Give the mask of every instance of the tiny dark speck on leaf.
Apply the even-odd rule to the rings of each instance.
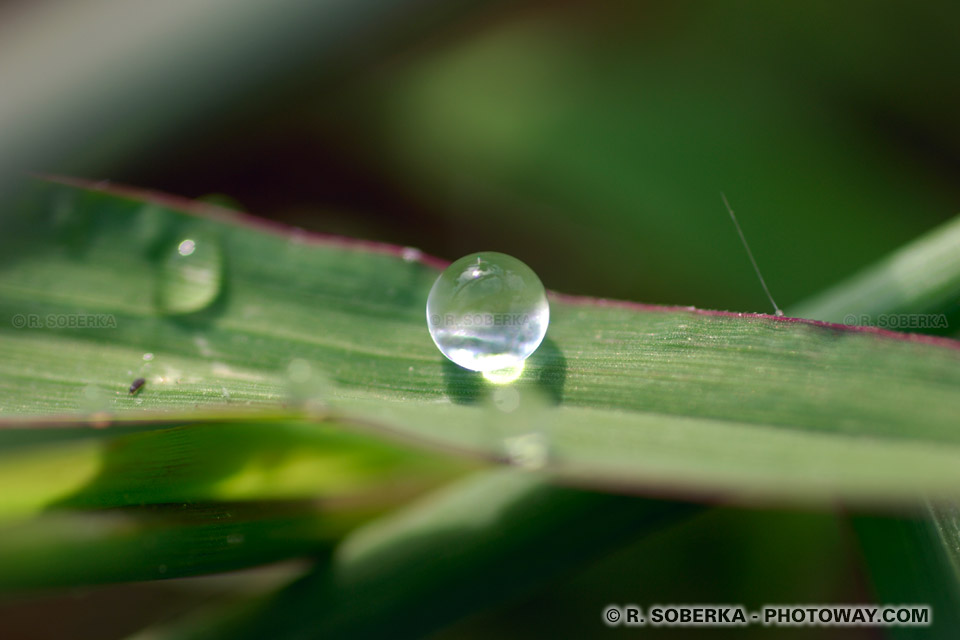
[[[133,381],[129,388],[129,394],[132,395],[138,393],[145,383],[145,378],[138,378]]]

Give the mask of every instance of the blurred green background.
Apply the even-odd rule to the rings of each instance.
[[[770,310],[719,197],[727,193],[775,298],[785,308],[823,289],[960,212],[960,47],[960,4],[953,2],[480,2],[361,0],[245,2],[173,0],[164,3],[18,0],[0,6],[0,207],[8,205],[24,172],[57,173],[140,186],[190,197],[206,197],[308,229],[409,245],[450,260],[484,248],[514,254],[532,266],[548,288],[570,293],[744,311]],[[440,638],[601,633],[600,607],[609,602],[852,602],[872,599],[855,543],[844,520],[831,514],[721,509],[665,532],[519,603],[460,623]],[[169,585],[105,590],[81,608],[68,595],[43,607],[59,607],[66,623],[120,636],[90,618],[90,611],[124,602],[169,613],[184,605]],[[4,605],[3,616],[35,618],[38,604],[24,601]],[[877,637],[874,630],[840,630],[833,637]],[[564,619],[544,612],[571,611]]]

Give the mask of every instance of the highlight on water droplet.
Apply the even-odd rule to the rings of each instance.
[[[521,261],[508,255],[495,252],[481,252],[466,256],[454,262],[438,277],[429,294],[426,311],[429,332],[439,350],[450,360],[467,369],[483,372],[510,369],[522,364],[539,346],[545,336],[549,322],[549,307],[544,287],[534,272]]]
[[[526,362],[522,361],[515,365],[502,369],[482,372],[483,378],[489,382],[500,385],[508,384],[517,380],[521,377],[525,369]]]
[[[223,254],[220,244],[212,235],[201,232],[182,235],[170,249],[165,252],[161,262],[156,299],[158,306],[162,312],[170,314],[182,314],[200,311],[210,305],[220,293],[223,277]]]

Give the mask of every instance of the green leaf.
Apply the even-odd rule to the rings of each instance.
[[[907,517],[857,516],[851,518],[877,598],[885,602],[919,602],[932,606],[934,625],[932,629],[898,628],[890,630],[891,636],[898,638],[935,637],[952,638],[960,622],[960,526],[955,502],[922,499],[919,512]],[[956,294],[960,286],[960,220],[956,219],[907,245],[887,258],[793,310],[819,319],[836,320],[848,315],[876,323],[893,314],[907,314],[912,318],[949,317],[953,322],[958,309]],[[939,331],[944,327],[936,326],[927,330]]]
[[[7,523],[0,529],[0,591],[12,591],[113,582],[170,578],[238,569],[297,556],[325,556],[344,530],[342,518],[330,517],[318,502],[266,502],[166,505],[95,511],[60,510],[21,522]]]
[[[439,266],[408,251],[269,229],[259,222],[218,209],[75,184],[41,183],[3,223],[0,293],[0,401],[10,426],[27,416],[54,414],[69,419],[150,416],[159,409],[180,420],[195,412],[273,412],[333,419],[472,454],[532,461],[568,481],[596,486],[666,491],[698,496],[790,500],[848,499],[877,504],[909,500],[918,493],[955,497],[960,491],[960,434],[954,426],[960,403],[960,353],[957,342],[792,319],[618,303],[553,295],[549,336],[513,387],[495,386],[446,362],[431,343],[424,317],[424,301]],[[204,287],[201,309],[169,305],[170,269],[178,272],[176,287]],[[137,376],[147,380],[137,396],[127,390]],[[197,262],[202,243],[215,243],[216,249]],[[522,408],[512,414],[500,410],[516,400]]]
[[[240,422],[227,420],[190,423],[171,427],[156,425],[147,430],[130,431],[122,427],[104,430],[86,429],[86,437],[80,439],[83,429],[57,429],[74,435],[56,444],[19,446],[0,455],[0,484],[8,492],[0,504],[0,520],[21,518],[56,507],[99,508],[205,501],[228,501],[321,499],[373,513],[445,481],[469,467],[330,425],[283,421]]]
[[[190,620],[149,636],[177,638],[303,638],[307,637],[396,638],[419,638],[479,608],[523,593],[622,544],[701,511],[696,505],[600,494],[546,485],[539,476],[511,469],[502,469],[474,475],[356,530],[335,551],[330,562],[254,608],[211,619]]]

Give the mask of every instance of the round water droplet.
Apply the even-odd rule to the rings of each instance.
[[[296,358],[289,363],[287,370],[287,383],[290,400],[295,404],[310,409],[320,410],[324,408],[330,388],[330,382],[326,376],[312,367],[305,359]]]
[[[453,362],[470,370],[488,372],[514,367],[521,363],[535,351],[544,338],[549,321],[549,307],[543,285],[534,272],[522,262],[505,254],[494,252],[483,252],[469,255],[456,261],[441,274],[431,289],[427,304],[427,320],[431,336],[442,353]]]
[[[222,251],[217,241],[203,234],[192,234],[181,238],[167,251],[162,263],[157,295],[157,303],[161,310],[170,314],[190,313],[202,310],[215,300],[220,291],[223,274],[223,260]]]

